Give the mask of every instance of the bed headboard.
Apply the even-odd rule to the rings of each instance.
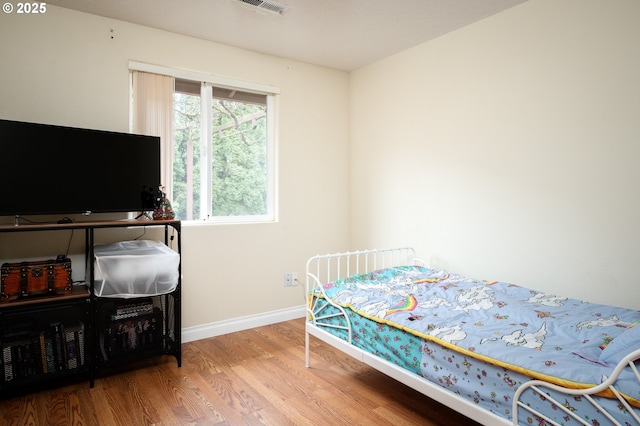
[[[332,318],[339,317],[347,318],[344,308],[336,304],[327,297],[324,288],[324,284],[334,281],[339,278],[344,278],[357,274],[362,274],[385,268],[407,265],[424,265],[425,263],[416,258],[414,249],[410,247],[400,247],[338,253],[313,256],[306,263],[306,287],[308,320],[312,322],[317,327],[344,329],[347,333],[346,341],[351,343],[352,335],[352,329],[349,320],[338,324],[332,323]],[[325,309],[332,306],[342,313],[326,313]],[[309,366],[308,343],[308,335],[306,342],[306,365]],[[321,299],[312,296],[323,294]]]
[[[416,257],[414,249],[410,247],[400,247],[398,248],[387,248],[319,255],[312,257],[307,261],[306,268],[307,277],[306,277],[308,288],[311,288],[315,284],[327,283],[339,278],[347,277],[351,275],[365,273],[388,267],[404,265],[413,265],[417,264],[424,265],[424,263]],[[309,281],[315,279],[315,283]]]

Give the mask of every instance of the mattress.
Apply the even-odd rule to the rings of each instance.
[[[598,356],[603,347],[624,332],[626,328],[640,318],[640,312],[550,295],[507,283],[475,280],[440,270],[412,266],[389,268],[324,284],[324,296],[347,309],[353,332],[353,344],[437,384],[502,417],[511,418],[512,397],[517,387],[533,377],[570,387],[585,388],[599,383],[612,371],[612,366],[601,362]],[[570,400],[563,396],[564,405],[573,410],[581,410],[580,416],[606,425],[597,410],[577,397]],[[640,399],[640,390],[630,370],[622,375],[622,391],[637,404]],[[618,401],[608,398],[598,398],[615,413],[624,418],[624,407],[618,407]],[[572,424],[560,411],[550,408],[548,414],[562,424]],[[527,404],[545,406],[539,396],[528,396]],[[344,332],[327,330],[339,336]],[[540,419],[528,419],[537,424]]]

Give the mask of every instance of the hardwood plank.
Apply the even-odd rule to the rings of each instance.
[[[0,400],[0,424],[23,425],[131,425],[136,424],[189,425],[330,425],[365,424],[377,425],[478,426],[476,423],[363,364],[316,339],[312,339],[311,369],[304,366],[304,320],[300,319],[183,344],[182,367],[178,368],[174,357],[168,356],[141,361],[132,369],[117,371],[108,376],[97,378],[93,389],[83,382]]]
[[[274,386],[274,381],[257,379],[260,374],[256,374],[255,368],[255,364],[250,366],[235,366],[234,370],[238,376],[243,378],[247,383],[263,395],[267,404],[274,410],[261,410],[261,414],[267,413],[275,411],[279,416],[277,423],[271,424],[303,424],[308,422],[308,418],[304,411],[299,410],[296,405],[290,403],[290,400],[298,396],[293,392],[283,392],[283,386]],[[267,368],[259,368],[263,371]]]

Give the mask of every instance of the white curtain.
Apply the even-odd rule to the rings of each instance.
[[[173,114],[174,77],[138,71],[132,71],[132,131],[135,133],[161,137],[161,182],[165,189],[168,198],[172,200],[173,162]]]

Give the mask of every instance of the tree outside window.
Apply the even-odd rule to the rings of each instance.
[[[268,95],[251,93],[187,80],[176,79],[174,98],[174,151],[172,204],[177,217],[183,220],[232,218],[272,218],[271,172]]]

